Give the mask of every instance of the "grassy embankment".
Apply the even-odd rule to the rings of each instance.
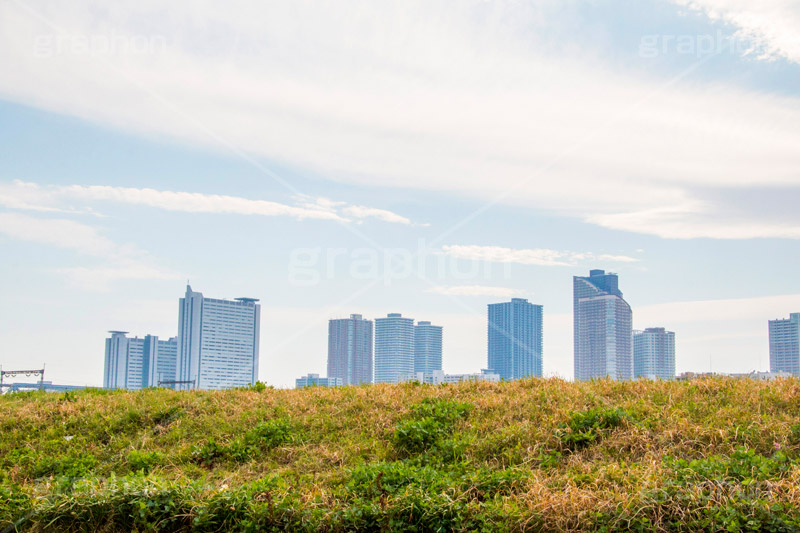
[[[183,392],[148,390],[133,393],[96,391],[61,394],[28,393],[0,396],[0,530],[13,523],[21,530],[182,531],[281,530],[302,531],[597,530],[796,530],[800,524],[800,380],[761,382],[709,379],[685,383],[569,383],[558,380],[530,380],[498,384],[473,383],[435,387],[412,385],[293,390],[263,388],[218,392]]]

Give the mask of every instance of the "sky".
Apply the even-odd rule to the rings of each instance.
[[[0,4],[0,364],[6,369],[46,366],[46,379],[65,384],[102,385],[104,340],[109,329],[169,337],[177,334],[178,302],[188,282],[208,298],[259,297],[262,306],[260,380],[284,388],[306,373],[326,374],[327,320],[359,313],[372,319],[394,312],[443,326],[445,372],[476,372],[487,365],[487,304],[520,297],[544,306],[544,374],[572,380],[572,277],[597,268],[619,273],[620,288],[633,309],[634,328],[664,327],[676,332],[676,371],[746,372],[769,369],[767,321],[800,311],[800,2],[783,0],[475,1],[209,2],[7,0]]]

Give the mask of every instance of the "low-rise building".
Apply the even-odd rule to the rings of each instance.
[[[428,372],[420,372],[403,375],[400,379],[401,382],[408,382],[415,381],[420,383],[436,385],[461,382],[466,381],[478,381],[499,382],[502,377],[498,374],[485,369],[481,373],[463,374],[446,374],[440,370],[436,370]]]
[[[303,388],[312,386],[333,387],[338,387],[343,386],[343,380],[339,377],[321,377],[317,374],[312,373],[300,378],[296,379],[296,388]]]

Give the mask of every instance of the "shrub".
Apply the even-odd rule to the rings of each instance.
[[[0,486],[0,531],[13,531],[14,527],[29,511],[31,504],[30,496],[21,489],[17,484],[9,483],[2,483]]]
[[[149,473],[153,467],[161,463],[163,456],[157,452],[148,452],[137,450],[132,450],[128,455],[127,460],[130,470],[134,472]]]
[[[408,416],[397,424],[392,440],[395,446],[401,453],[409,455],[423,452],[442,442],[444,438],[452,433],[458,421],[467,417],[472,408],[470,404],[434,399],[426,399],[414,406]]]
[[[620,426],[626,421],[630,419],[630,415],[625,411],[619,408],[612,409],[595,408],[584,412],[573,412],[566,425],[557,432],[557,436],[565,448],[573,450],[581,449],[597,441],[606,433]]]
[[[193,446],[191,453],[192,460],[197,463],[206,466],[212,466],[217,459],[223,457],[226,452],[225,446],[218,445],[214,439],[210,439],[204,444],[200,446]]]

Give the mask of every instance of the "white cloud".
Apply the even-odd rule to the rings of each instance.
[[[589,252],[576,252],[547,249],[516,249],[494,246],[466,245],[444,245],[442,249],[444,254],[455,258],[468,260],[541,266],[575,266],[578,262],[591,261],[628,262],[638,262],[637,258],[621,255],[601,254],[597,255]]]
[[[746,319],[759,321],[765,333],[767,320],[787,316],[791,312],[800,312],[800,294],[789,294],[773,296],[745,298],[674,302],[636,307],[634,311],[634,319],[638,327],[648,327],[647,324],[653,325],[666,324],[681,324],[705,322],[719,322],[741,320]]]
[[[94,9],[92,0],[65,3],[43,0],[37,3],[0,2],[0,96],[12,100],[147,135],[168,136],[228,153],[251,154],[344,182],[376,186],[426,189],[551,211],[628,231],[688,235],[688,231],[657,232],[661,222],[695,226],[697,234],[735,238],[776,236],[775,222],[752,212],[741,220],[753,230],[743,233],[717,217],[726,207],[698,203],[697,188],[800,187],[799,100],[712,83],[651,78],[598,64],[590,50],[563,57],[545,45],[571,3],[405,1],[372,3],[260,2],[240,0],[223,9],[210,2],[119,1],[110,9]],[[158,45],[138,51],[121,47],[108,53],[74,45],[82,38],[114,34],[123,44],[141,36]],[[793,11],[771,0],[772,12],[753,7],[743,20],[766,35],[779,16]],[[787,14],[770,40],[785,54],[795,54],[788,37],[797,26]],[[652,224],[640,225],[626,215],[638,211],[652,212]],[[698,4],[722,8],[746,3],[707,0]],[[269,203],[245,208],[295,212]],[[799,215],[778,225],[800,227]],[[568,49],[570,29],[564,26],[560,35]],[[688,203],[696,204],[699,214],[680,211]]]
[[[486,296],[508,298],[521,295],[521,291],[517,289],[501,287],[487,286],[472,285],[468,286],[436,286],[429,288],[426,292],[451,296]]]
[[[107,201],[152,207],[172,211],[196,213],[208,213],[274,216],[290,216],[301,220],[307,218],[333,220],[344,220],[335,213],[319,208],[315,209],[296,207],[264,200],[252,200],[235,196],[183,192],[163,191],[147,188],[142,189],[125,187],[97,186],[83,186],[73,185],[54,189],[65,196],[88,201]]]
[[[66,219],[37,218],[15,213],[3,212],[0,215],[0,233],[15,239],[74,250],[80,253],[97,257],[112,257],[120,254],[121,249],[111,241],[100,234],[92,227]]]
[[[67,219],[39,218],[12,212],[0,212],[0,234],[16,240],[30,242],[74,251],[80,254],[94,257],[102,260],[100,265],[61,268],[57,271],[68,276],[73,283],[86,288],[105,289],[111,281],[127,279],[181,279],[178,274],[168,269],[158,266],[148,254],[132,245],[119,245],[102,235],[93,227]]]
[[[716,210],[704,210],[692,205],[650,209],[623,213],[593,215],[586,217],[586,221],[608,228],[655,235],[665,238],[674,239],[710,238],[717,239],[748,239],[764,237],[800,239],[800,223],[760,221],[741,216],[732,216],[727,213],[721,213]]]
[[[738,28],[737,37],[751,41],[764,58],[781,57],[800,64],[800,5],[797,1],[773,0],[672,0],[676,3],[704,13],[711,19],[731,24]]]
[[[411,224],[409,219],[387,210],[358,206],[347,206],[342,202],[335,202],[325,198],[310,199],[303,197],[299,207],[265,200],[254,200],[235,196],[158,190],[147,188],[72,185],[68,186],[47,186],[16,180],[9,184],[0,184],[0,205],[14,209],[67,212],[92,212],[90,206],[81,210],[63,207],[64,202],[112,202],[144,206],[178,212],[276,216],[289,216],[299,220],[308,219],[330,220],[344,222],[353,218],[360,219],[371,217],[390,223]]]
[[[387,210],[372,208],[361,206],[350,206],[343,209],[344,214],[352,218],[361,219],[373,217],[386,222],[397,223],[408,225],[411,224],[410,219]]]

